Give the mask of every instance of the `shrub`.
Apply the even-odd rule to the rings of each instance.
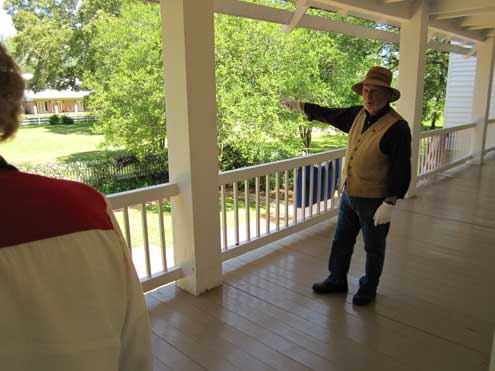
[[[116,160],[114,159],[84,162],[75,162],[64,164],[16,164],[17,168],[21,171],[63,179],[78,181],[89,185],[101,192],[108,194],[125,191],[168,182],[168,169],[167,154],[165,153],[160,156],[152,156],[139,160],[135,159],[133,156],[129,156],[128,161]]]
[[[61,123],[60,118],[57,114],[56,114],[49,116],[49,124],[52,125],[59,125]]]
[[[73,125],[74,123],[74,119],[71,117],[64,115],[62,115],[61,118],[61,124],[64,125]]]

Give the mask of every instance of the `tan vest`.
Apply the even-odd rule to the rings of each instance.
[[[356,117],[349,133],[348,150],[346,157],[346,163],[344,171],[344,175],[349,196],[371,198],[382,198],[387,196],[387,179],[390,165],[387,156],[380,151],[380,141],[389,128],[402,118],[397,112],[392,109],[371,126],[363,133],[362,132],[366,116],[364,107]]]

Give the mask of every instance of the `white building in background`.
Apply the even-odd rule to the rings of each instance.
[[[463,55],[450,52],[446,97],[444,113],[444,127],[450,127],[467,124],[473,122],[472,111],[474,91],[474,85],[477,59],[476,56],[467,57]],[[492,84],[490,111],[489,118],[494,120],[495,116],[495,73]]]
[[[54,113],[52,114],[85,112],[86,109],[84,105],[84,98],[91,93],[88,91],[78,91],[64,90],[62,91],[49,89],[35,93],[31,91],[25,91],[25,100],[24,109],[26,114],[33,114]]]

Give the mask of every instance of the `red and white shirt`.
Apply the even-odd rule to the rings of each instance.
[[[80,183],[53,179],[19,172],[5,164],[0,158],[0,369],[12,371],[117,371],[152,371],[152,358],[149,321],[142,290],[124,240],[103,196],[90,187]]]

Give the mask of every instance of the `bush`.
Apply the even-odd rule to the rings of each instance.
[[[62,115],[61,118],[61,124],[64,125],[73,125],[74,123],[74,119],[71,117],[64,115]]]
[[[60,117],[56,114],[49,116],[49,124],[52,125],[59,125],[61,122]]]
[[[106,194],[110,194],[169,182],[168,181],[168,167],[167,154],[165,153],[159,156],[150,156],[143,159],[139,160],[130,156],[126,159],[121,158],[86,162],[75,162],[64,164],[16,164],[18,169],[25,172],[48,176],[56,178],[78,181],[89,185]]]

